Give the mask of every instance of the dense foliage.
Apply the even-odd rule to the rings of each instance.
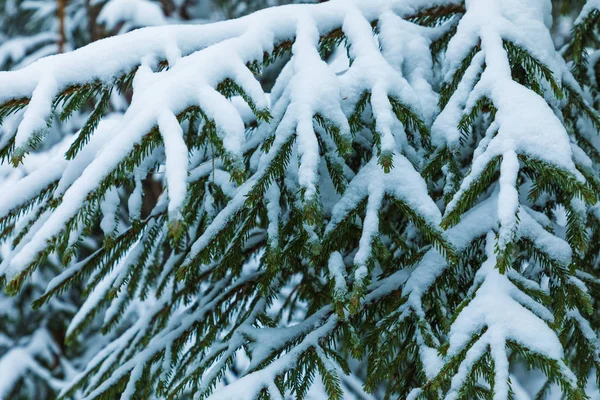
[[[17,71],[0,73],[1,158],[9,180],[0,199],[0,230],[6,243],[0,270],[6,292],[36,307],[65,313],[70,322],[63,334],[74,354],[94,353],[60,375],[59,398],[112,399],[184,398],[249,399],[306,398],[316,384],[329,399],[376,397],[418,399],[582,399],[600,395],[600,315],[596,312],[600,296],[600,214],[598,82],[600,3],[539,0],[335,0],[330,2],[269,8],[240,19],[211,24],[192,24],[147,28],[97,42],[69,53],[42,59]],[[53,129],[82,115],[77,131],[54,135]],[[31,354],[49,366],[57,348]],[[187,15],[177,3],[164,16]],[[251,9],[225,6],[227,17]],[[64,296],[76,298],[68,303],[77,311],[60,309]],[[22,291],[37,281],[37,289],[24,296]]]

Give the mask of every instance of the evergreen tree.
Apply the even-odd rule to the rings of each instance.
[[[600,126],[596,53],[600,4],[589,0],[575,21],[572,36],[552,32],[552,2],[545,0],[341,0],[317,4],[276,7],[223,23],[147,28],[98,42],[64,55],[43,59],[17,71],[0,73],[0,115],[4,120],[0,154],[4,163],[20,169],[50,146],[59,155],[47,165],[8,185],[0,207],[3,238],[13,240],[0,265],[0,274],[9,294],[18,295],[42,271],[54,275],[32,305],[44,307],[82,286],[87,295],[65,333],[67,342],[89,346],[86,335],[99,320],[108,343],[87,362],[86,368],[61,390],[60,398],[111,399],[183,398],[252,399],[305,398],[317,375],[329,399],[347,398],[363,389],[386,398],[433,399],[471,399],[550,398],[552,391],[568,399],[588,399],[586,388],[600,385],[599,296],[598,246],[600,234],[597,132]],[[53,119],[65,121],[94,101],[95,106],[76,135],[54,146],[48,133]],[[115,93],[132,94],[124,115],[106,115]],[[539,386],[524,385],[527,367],[545,377]],[[272,88],[264,71],[276,62],[284,63]],[[83,244],[100,235],[101,244],[90,252]],[[555,10],[574,13],[556,1]]]

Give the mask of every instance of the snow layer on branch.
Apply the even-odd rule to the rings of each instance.
[[[329,259],[328,266],[330,278],[334,283],[334,292],[335,296],[343,299],[347,292],[346,277],[346,268],[342,257],[340,253],[336,251],[332,253]]]
[[[490,230],[495,228],[497,224],[497,202],[495,197],[492,196],[478,205],[462,216],[461,221],[455,226],[447,231],[447,236],[458,252],[462,251],[476,238],[486,234]],[[429,250],[425,255],[414,270],[407,279],[402,293],[408,297],[408,301],[405,307],[402,307],[407,311],[411,309],[419,315],[424,316],[421,300],[423,295],[428,291],[447,266],[446,259],[435,250]]]
[[[348,214],[357,207],[359,203],[376,191],[382,190],[387,194],[405,203],[433,226],[439,225],[441,218],[440,211],[427,192],[427,186],[424,180],[407,159],[399,154],[395,154],[393,159],[394,167],[387,175],[378,164],[376,159],[372,159],[368,164],[363,167],[350,183],[343,196],[333,209],[331,219],[326,229],[326,233],[332,231]],[[369,230],[367,226],[363,229]]]
[[[438,147],[442,147],[447,143],[456,146],[459,142],[461,133],[458,128],[464,108],[473,88],[478,80],[485,64],[485,56],[483,52],[479,51],[473,58],[457,88],[450,99],[446,107],[436,119],[432,127],[432,139],[434,144]]]
[[[288,85],[290,102],[280,126],[288,126],[296,129],[299,161],[298,178],[300,186],[305,189],[304,197],[308,202],[316,196],[318,179],[319,156],[319,145],[314,129],[313,117],[318,114],[327,117],[337,126],[341,128],[342,135],[349,136],[350,132],[345,116],[340,108],[341,96],[338,80],[335,74],[321,58],[318,51],[319,32],[313,20],[306,16],[298,21],[298,30],[292,50],[294,56],[292,60],[294,74]]]
[[[335,126],[339,131],[340,135],[350,140],[350,131],[347,120],[342,110],[341,82],[329,65],[321,59],[318,49],[320,36],[316,22],[308,14],[298,17],[296,40],[292,47],[293,58],[284,68],[277,80],[271,95],[272,113],[275,123],[271,125],[264,124],[258,129],[264,132],[275,128],[276,143],[287,140],[292,134],[296,135],[298,163],[297,177],[300,188],[304,190],[304,199],[309,202],[315,198],[319,181],[319,171],[321,158],[315,123],[315,116],[323,118],[327,124]],[[326,135],[321,135],[322,140],[328,142]],[[259,164],[264,164],[264,155]]]
[[[410,86],[415,92],[420,105],[417,109],[422,113],[426,123],[429,127],[438,109],[438,96],[434,91],[431,85],[433,81],[433,61],[430,55],[430,46],[433,39],[437,38],[438,30],[424,27],[408,22],[392,12],[386,12],[379,18],[379,41],[383,47],[382,54],[391,66],[405,77]],[[403,40],[397,40],[400,36]]]
[[[573,163],[568,134],[561,122],[544,99],[529,89],[513,81],[506,51],[503,46],[503,41],[509,41],[527,51],[561,77],[564,64],[556,52],[548,28],[551,19],[549,3],[541,0],[510,0],[506,1],[492,0],[467,1],[467,12],[460,22],[455,36],[451,39],[446,56],[446,81],[449,81],[469,52],[479,43],[483,57],[474,59],[463,80],[468,83],[460,88],[453,96],[460,100],[450,102],[435,122],[433,129],[433,140],[439,147],[448,144],[454,147],[458,145],[459,135],[456,129],[445,129],[456,125],[463,115],[469,113],[480,99],[488,97],[497,110],[496,119],[498,131],[485,150],[474,162],[471,174],[463,183],[463,189],[478,177],[489,160],[510,150],[552,163],[580,177]],[[486,62],[485,69],[471,92],[470,88],[476,77],[475,72],[482,61]]]
[[[469,52],[479,44],[481,50],[476,53],[451,99],[434,124],[432,130],[434,142],[438,146],[458,147],[461,133],[457,128],[463,117],[475,111],[480,101],[489,100],[495,109],[494,120],[474,153],[471,169],[446,209],[446,214],[452,212],[494,159],[501,157],[500,190],[498,197],[498,221],[501,226],[498,237],[498,246],[501,251],[515,238],[518,223],[519,197],[516,185],[520,166],[518,155],[522,155],[546,162],[570,173],[583,182],[583,177],[576,168],[570,138],[563,124],[545,98],[513,80],[508,54],[505,45],[507,41],[522,48],[561,77],[566,74],[564,62],[556,52],[548,30],[550,14],[549,3],[538,0],[512,1],[483,0],[466,2],[467,12],[460,22],[456,34],[451,40],[447,51],[445,80],[449,83]],[[561,250],[551,249],[556,258],[562,260],[570,259],[570,252],[559,246]]]
[[[102,8],[98,17],[98,22],[105,25],[108,30],[113,30],[119,23],[124,22],[133,27],[155,26],[165,24],[166,20],[162,10],[158,3],[146,0],[109,0]]]
[[[279,228],[281,209],[280,203],[281,191],[277,184],[272,184],[265,195],[266,199],[267,215],[269,223],[267,233],[270,246],[277,248],[279,239]]]
[[[103,232],[107,236],[113,236],[116,230],[117,226],[117,214],[118,208],[120,204],[120,199],[119,194],[117,188],[113,187],[107,191],[103,200],[100,205],[100,209],[102,213],[102,219],[100,223],[100,226]]]
[[[446,82],[457,69],[466,56],[479,42],[484,31],[489,30],[507,40],[513,41],[517,44],[524,47],[552,69],[556,68],[559,59],[554,50],[554,45],[548,29],[552,26],[551,3],[545,0],[467,0],[465,5],[468,12],[460,20],[457,32],[450,41],[446,55],[444,69]]]
[[[57,82],[54,76],[49,74],[42,78],[31,95],[31,99],[24,114],[21,122],[19,125],[15,139],[15,147],[18,149],[24,149],[34,137],[44,132],[48,127],[48,121],[51,117],[53,99],[58,93],[58,89]]]
[[[500,274],[496,268],[496,257],[494,251],[494,233],[487,234],[486,245],[487,259],[477,273],[475,281],[481,283],[474,297],[461,312],[450,329],[448,357],[452,357],[465,348],[472,339],[476,335],[486,326],[487,330],[469,350],[457,373],[452,380],[452,386],[447,398],[454,399],[458,397],[458,392],[473,365],[489,347],[494,363],[495,377],[493,390],[495,399],[508,399],[509,387],[509,372],[506,345],[507,341],[511,341],[543,356],[557,361],[563,371],[574,383],[577,379],[562,362],[563,354],[562,347],[558,338],[554,332],[542,319],[527,308],[536,302],[529,298],[512,284],[506,275]]]
[[[343,30],[350,45],[349,54],[353,62],[350,68],[341,77],[344,90],[344,98],[348,98],[347,105],[354,106],[365,91],[371,92],[371,105],[376,124],[376,128],[381,137],[381,151],[388,153],[400,150],[407,140],[404,136],[397,137],[398,133],[405,132],[394,114],[389,98],[393,98],[408,106],[419,116],[421,104],[416,93],[399,71],[394,68],[381,52],[372,34],[372,28],[369,22],[357,9],[348,12],[344,21]],[[386,27],[387,34],[391,34],[389,26],[397,22],[395,17],[386,13],[382,15],[382,25]],[[398,49],[388,48],[387,53],[388,59],[392,62],[400,62]],[[398,148],[397,141],[401,144]],[[402,66],[396,65],[397,69]]]
[[[22,268],[33,260],[35,256],[44,246],[47,240],[61,231],[64,225],[77,211],[87,196],[130,152],[135,144],[158,123],[158,119],[166,110],[177,113],[200,100],[200,105],[206,106],[205,113],[216,120],[226,150],[241,158],[241,143],[244,137],[244,125],[234,107],[205,82],[209,82],[214,86],[228,76],[235,76],[238,83],[240,79],[239,69],[235,65],[245,67],[241,59],[228,55],[243,50],[247,53],[263,54],[262,46],[248,46],[247,40],[255,44],[256,35],[251,35],[225,43],[223,48],[212,47],[193,56],[199,64],[207,68],[203,71],[198,71],[197,64],[188,59],[183,59],[167,72],[152,74],[153,84],[143,91],[143,97],[138,93],[121,122],[113,129],[120,134],[113,137],[80,176],[65,193],[62,204],[53,212],[50,223],[45,225],[28,245],[30,250],[20,252],[16,261]],[[226,53],[228,62],[215,67],[210,61],[216,58],[223,58]],[[248,71],[252,82],[240,82],[243,88],[259,85]],[[259,107],[266,107],[266,98],[254,99]],[[162,99],[157,103],[148,101],[148,99]],[[198,87],[204,88],[198,93]],[[256,91],[249,90],[250,94]]]
[[[103,40],[74,52],[47,58],[16,72],[0,73],[1,101],[33,95],[30,106],[26,111],[17,136],[17,147],[26,145],[43,126],[54,96],[65,87],[95,80],[108,82],[142,64],[141,72],[145,71],[142,81],[136,82],[133,101],[122,120],[114,129],[119,135],[106,143],[101,152],[64,194],[62,203],[52,214],[48,223],[41,227],[13,260],[13,271],[19,272],[32,262],[50,239],[61,232],[66,222],[75,215],[88,195],[129,153],[136,144],[157,124],[159,116],[166,110],[176,114],[191,105],[201,105],[209,118],[216,120],[218,134],[226,150],[235,158],[240,158],[244,132],[243,121],[234,106],[215,91],[215,86],[229,77],[243,88],[259,108],[267,108],[267,103],[259,84],[246,67],[246,63],[260,59],[277,44],[296,35],[301,20],[315,23],[311,33],[313,44],[320,33],[327,33],[341,25],[347,13],[358,6],[367,21],[372,21],[386,11],[393,11],[400,14],[414,13],[419,7],[441,4],[435,0],[393,1],[358,1],[352,2],[335,1],[317,6],[292,6],[269,9],[238,20],[198,27],[172,27],[140,30],[115,38]],[[166,71],[153,73],[147,71],[147,60],[173,59],[172,54],[185,55]],[[308,157],[315,152],[309,150],[303,163],[308,171],[313,164]],[[298,126],[300,132],[308,132],[308,121]],[[301,174],[310,196],[310,180]],[[296,50],[301,51],[305,39],[300,38]]]
[[[51,363],[55,360],[55,356],[59,351],[50,333],[45,327],[40,327],[31,336],[28,343],[15,346],[6,353],[0,359],[0,398],[8,398],[22,378],[28,374],[32,373],[39,378],[42,379],[55,389],[60,388],[64,383],[52,377],[49,371],[42,366],[38,360],[42,360],[47,363]]]
[[[165,111],[158,117],[158,125],[164,142],[166,161],[166,171],[169,199],[169,219],[174,220],[180,219],[180,210],[186,197],[187,191],[188,165],[188,150],[183,137],[183,131],[176,117],[170,111]]]
[[[518,237],[528,238],[537,248],[541,249],[551,258],[563,266],[568,266],[572,260],[572,251],[570,245],[564,240],[550,233],[537,221],[533,218],[531,210],[522,209],[518,216],[520,220],[518,233]]]
[[[366,276],[368,272],[367,264],[372,252],[372,242],[379,234],[379,212],[385,194],[405,204],[434,229],[439,225],[441,218],[439,210],[429,195],[426,184],[423,179],[414,169],[411,163],[403,156],[395,154],[393,160],[394,167],[389,173],[385,173],[374,157],[352,180],[341,198],[333,208],[330,221],[325,230],[325,234],[334,230],[363,200],[367,199],[367,207],[358,250],[353,260],[356,266],[355,276],[356,282],[361,282]]]
[[[365,217],[363,221],[362,234],[359,244],[359,248],[354,258],[354,262],[357,267],[355,274],[355,282],[359,283],[363,281],[368,272],[367,264],[372,254],[372,247],[373,241],[379,234],[379,213],[382,204],[385,188],[380,186],[378,182],[369,186],[369,191]]]
[[[492,195],[463,215],[459,223],[447,231],[447,236],[458,252],[463,250],[476,239],[485,235],[490,231],[497,229],[498,221],[498,208],[499,200],[497,190]],[[421,301],[422,297],[430,288],[447,267],[447,261],[435,250],[430,250],[417,265],[404,284],[403,292],[408,298],[406,305],[401,308],[404,312],[411,310],[424,317]],[[539,249],[560,265],[567,266],[571,263],[572,253],[570,246],[566,241],[548,232],[532,215],[533,211],[525,207],[520,207],[518,215],[519,224],[515,239],[528,238]]]
[[[503,156],[500,175],[500,187],[498,197],[498,219],[500,224],[500,228],[498,236],[498,245],[500,250],[504,250],[507,244],[513,240],[517,226],[517,215],[519,207],[519,195],[516,187],[519,169],[519,162],[517,155],[514,151],[507,151]]]
[[[600,8],[600,0],[587,0],[579,15],[573,24],[577,25],[582,23],[589,15],[589,14],[595,10],[599,10]]]
[[[30,96],[45,71],[54,76],[60,89],[69,85],[85,83],[97,79],[108,83],[115,78],[139,65],[142,58],[146,56],[156,59],[165,59],[165,38],[171,38],[184,56],[194,52],[229,38],[236,37],[253,28],[274,32],[274,42],[278,43],[294,36],[297,17],[308,13],[316,21],[319,32],[327,32],[340,26],[346,11],[351,7],[358,6],[368,20],[374,20],[387,10],[391,10],[401,16],[414,14],[421,9],[438,5],[459,4],[460,0],[364,0],[342,1],[337,0],[318,5],[292,5],[263,10],[239,19],[204,25],[186,25],[144,28],[119,36],[98,41],[75,51],[42,59],[29,66],[18,71],[0,72],[1,101]]]

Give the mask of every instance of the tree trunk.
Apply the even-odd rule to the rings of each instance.
[[[57,0],[58,4],[57,9],[57,16],[59,25],[58,29],[59,29],[58,50],[59,54],[64,52],[64,46],[66,41],[65,30],[65,11],[67,3],[67,0]]]

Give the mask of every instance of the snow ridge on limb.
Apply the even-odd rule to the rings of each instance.
[[[38,71],[48,71],[59,80],[58,86],[59,90],[72,85],[83,84],[97,80],[109,85],[112,80],[140,65],[140,60],[146,57],[157,60],[167,59],[166,43],[179,48],[182,55],[186,56],[231,38],[237,37],[250,30],[262,27],[275,34],[274,43],[278,44],[295,36],[294,26],[298,15],[309,13],[317,24],[319,32],[325,33],[340,26],[340,21],[348,7],[358,7],[370,21],[380,16],[384,11],[389,10],[403,17],[417,16],[420,11],[439,6],[460,6],[460,1],[433,0],[389,1],[378,0],[374,1],[355,0],[351,2],[334,2],[330,4],[314,5],[293,5],[263,10],[239,19],[203,25],[186,25],[144,28],[116,37],[108,38],[72,52],[42,59],[18,71],[0,73],[0,83],[7,88],[0,97],[4,103],[9,100],[30,97],[43,75]],[[101,63],[107,58],[114,61],[110,63]]]

